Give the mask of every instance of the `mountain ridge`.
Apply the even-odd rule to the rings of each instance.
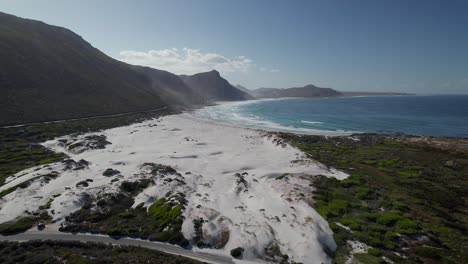
[[[112,58],[97,49],[77,34],[63,27],[49,25],[40,21],[22,18],[0,12],[0,83],[0,125],[8,125],[113,114],[135,111],[144,111],[171,105],[183,106],[204,105],[210,100],[239,100],[238,90],[232,86],[225,85],[226,81],[218,74],[215,81],[209,80],[200,80],[198,82],[213,83],[214,87],[209,87],[209,91],[215,92],[219,89],[222,97],[208,96],[197,87],[191,87],[181,78],[173,73],[141,66],[130,65]]]
[[[184,82],[186,84],[191,87],[206,100],[211,101],[215,100],[222,101],[227,101],[231,100],[236,101],[251,99],[253,98],[250,95],[242,91],[231,85],[228,81],[221,77],[219,72],[215,70],[211,70],[213,71],[199,73],[192,75],[178,75]]]
[[[276,98],[299,97],[335,97],[342,96],[342,93],[338,91],[331,88],[323,88],[310,84],[302,87],[295,87],[280,89],[282,88],[260,88],[250,91],[250,94],[254,97],[258,99],[265,98]]]
[[[269,98],[276,98],[299,97],[342,97],[365,96],[392,96],[411,95],[415,95],[410,93],[396,92],[379,92],[357,91],[341,91],[331,88],[323,88],[310,84],[302,87],[282,88],[265,88],[263,87],[255,89],[249,89],[239,84],[234,87],[252,96],[256,99]],[[306,91],[309,90],[309,93]]]

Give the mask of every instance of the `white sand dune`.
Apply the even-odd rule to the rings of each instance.
[[[123,179],[134,179],[145,173],[141,166],[144,162],[153,162],[171,166],[182,175],[174,175],[187,184],[181,184],[177,181],[165,182],[155,178],[155,184],[145,190],[136,197],[135,205],[143,202],[148,205],[168,192],[183,192],[189,202],[184,213],[183,234],[189,239],[194,236],[193,220],[202,217],[207,221],[203,226],[205,241],[217,243],[229,232],[229,240],[222,249],[196,249],[228,255],[230,250],[236,247],[245,247],[244,260],[251,261],[263,257],[265,248],[277,243],[283,254],[289,254],[290,260],[306,263],[325,263],[330,261],[324,251],[324,246],[334,250],[335,246],[328,223],[310,206],[313,188],[310,184],[316,174],[342,179],[348,176],[344,173],[329,169],[314,161],[307,159],[303,153],[269,134],[259,131],[217,124],[199,119],[189,114],[183,114],[164,117],[128,126],[111,129],[93,134],[106,136],[112,144],[105,148],[70,152],[56,139],[43,144],[55,151],[65,152],[76,161],[83,159],[90,162],[89,167],[82,170],[64,170],[65,164],[59,163],[29,169],[10,177],[0,191],[34,177],[56,170],[61,175],[47,183],[40,177],[26,188],[17,190],[0,200],[0,222],[8,221],[25,214],[25,211],[35,211],[40,205],[44,205],[53,195],[60,194],[52,203],[49,211],[59,223],[65,216],[80,208],[83,192],[94,194],[116,191],[120,182],[111,182],[112,178],[101,175],[108,168],[119,170]],[[88,179],[92,179],[88,187],[75,187],[76,183]],[[61,138],[78,140],[86,135],[81,135],[78,139],[68,136]]]

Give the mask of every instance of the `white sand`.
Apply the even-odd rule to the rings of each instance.
[[[184,213],[183,233],[189,240],[194,234],[192,220],[201,217],[209,221],[203,225],[205,240],[215,242],[219,240],[222,231],[230,231],[229,241],[223,249],[202,250],[228,255],[231,249],[239,246],[245,248],[244,261],[253,261],[264,254],[264,249],[274,243],[278,244],[283,254],[289,254],[290,260],[307,263],[329,263],[322,244],[334,250],[335,246],[327,222],[310,206],[311,202],[302,197],[312,197],[313,187],[309,186],[314,175],[323,175],[340,179],[347,177],[344,173],[334,170],[330,171],[325,166],[306,158],[302,152],[263,132],[218,124],[199,119],[189,114],[169,116],[124,127],[116,128],[93,134],[105,135],[112,144],[103,149],[87,150],[79,154],[69,153],[57,139],[43,143],[54,151],[66,152],[73,160],[85,159],[91,163],[88,169],[63,171],[64,165],[58,162],[47,167],[32,168],[10,177],[0,191],[34,177],[54,170],[61,174],[58,178],[47,183],[39,179],[25,189],[19,189],[0,200],[0,222],[11,220],[24,214],[26,210],[35,211],[40,205],[44,205],[55,194],[62,194],[53,201],[50,211],[54,211],[54,219],[60,222],[65,216],[81,207],[81,193],[85,191],[91,194],[115,191],[121,182],[111,183],[112,177],[101,176],[108,167],[121,171],[121,178],[130,179],[141,177],[146,172],[140,166],[147,161],[171,166],[182,175],[170,176],[185,181],[185,185],[176,181],[164,182],[160,179],[155,179],[155,184],[137,196],[135,205],[144,202],[148,205],[158,198],[163,197],[168,191],[185,193],[189,203]],[[87,187],[75,187],[76,183],[86,179],[94,179]],[[236,173],[245,173],[245,182],[237,185]],[[287,172],[291,175],[276,179]]]
[[[350,249],[349,255],[347,260],[344,264],[348,264],[361,263],[358,261],[354,258],[354,254],[365,253],[369,252],[368,251],[371,247],[366,244],[356,240],[349,240],[348,239],[347,244]]]

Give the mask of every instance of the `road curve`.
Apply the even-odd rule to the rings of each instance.
[[[168,106],[163,106],[165,107],[153,109],[140,111],[136,111],[120,113],[115,114],[101,115],[85,117],[77,118],[71,118],[67,119],[55,120],[39,122],[34,122],[19,124],[14,125],[0,126],[0,128],[10,128],[21,127],[29,125],[42,124],[54,123],[58,123],[70,121],[87,120],[104,118],[111,117],[123,116],[128,115],[142,113],[154,112],[168,109]]]
[[[6,236],[0,235],[0,241],[19,241],[42,240],[74,241],[87,242],[97,242],[116,245],[137,246],[170,254],[183,256],[205,262],[210,263],[234,263],[231,258],[223,256],[193,251],[184,249],[178,246],[158,242],[154,242],[137,239],[126,238],[116,239],[106,236],[97,235],[79,234],[74,235],[67,233],[23,233],[21,234]]]

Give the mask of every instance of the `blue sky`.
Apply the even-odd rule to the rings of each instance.
[[[455,0],[445,1],[382,1],[378,0],[332,1],[257,1],[253,0],[239,1],[210,0],[190,1],[173,0],[167,1],[77,1],[55,0],[42,1],[0,0],[0,11],[69,28],[80,35],[94,46],[110,56],[131,63],[148,65],[180,74],[187,74],[217,68],[232,84],[241,84],[249,88],[266,87],[289,87],[310,84],[344,90],[380,91],[401,91],[421,93],[468,93],[468,2]]]

